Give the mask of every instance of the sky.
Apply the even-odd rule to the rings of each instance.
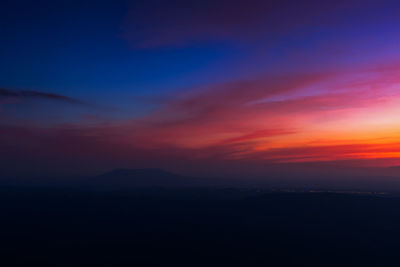
[[[351,169],[384,168],[400,165],[400,7],[399,1],[355,0],[300,0],[206,0],[200,1],[180,0],[162,1],[152,0],[20,1],[4,0],[0,5],[0,173],[9,175],[34,174],[80,174],[97,173],[116,168],[161,168],[190,175],[213,176],[269,177],[290,170],[301,176],[307,175],[307,171],[333,170],[338,173]]]

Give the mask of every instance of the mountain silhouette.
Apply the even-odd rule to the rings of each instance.
[[[157,186],[168,187],[185,186],[198,185],[198,179],[190,177],[187,177],[168,172],[161,169],[153,168],[149,168],[147,169],[117,169],[100,175],[95,177],[90,181],[99,185],[114,185],[123,186],[146,187]]]

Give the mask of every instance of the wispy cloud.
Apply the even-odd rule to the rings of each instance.
[[[189,94],[177,96],[152,113],[126,125],[125,132],[129,132],[125,140],[140,146],[152,149],[157,148],[176,149],[191,151],[191,156],[210,157],[229,159],[260,159],[266,162],[307,162],[311,161],[392,157],[397,155],[398,146],[394,146],[394,150],[375,150],[369,153],[368,149],[380,142],[388,148],[395,143],[396,134],[399,129],[397,116],[399,112],[400,92],[397,88],[400,84],[400,80],[394,77],[400,72],[400,68],[394,64],[389,68],[362,69],[349,71],[308,74],[296,74],[245,81],[239,81],[200,88]],[[360,144],[357,147],[348,144]],[[381,137],[385,141],[378,141]]]
[[[154,111],[139,118],[101,125],[87,122],[70,126],[34,127],[12,127],[4,125],[0,129],[0,147],[10,155],[17,153],[15,157],[25,156],[27,148],[33,158],[36,150],[43,154],[43,162],[57,158],[80,165],[85,160],[98,163],[102,166],[134,162],[146,166],[180,166],[184,163],[197,165],[204,163],[216,165],[220,163],[232,166],[236,164],[272,164],[338,162],[350,162],[360,165],[364,161],[382,166],[395,163],[400,157],[400,146],[398,141],[400,105],[399,77],[400,65],[393,64],[388,67],[365,68],[346,71],[310,73],[295,73],[277,76],[267,76],[249,80],[239,80],[228,83],[207,85],[182,94],[178,93],[169,98]],[[31,98],[35,97],[60,101],[70,101],[68,97],[34,92],[17,92],[2,89],[1,97]]]
[[[0,88],[0,98],[24,99],[38,99],[49,100],[58,101],[76,104],[82,104],[85,103],[81,101],[70,97],[58,94],[44,92],[25,90],[20,90],[20,91],[2,88]]]

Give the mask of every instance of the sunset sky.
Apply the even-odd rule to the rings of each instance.
[[[333,166],[337,169],[400,166],[400,1],[322,0],[299,1],[281,0],[241,0],[165,1],[159,0],[125,1],[121,0],[71,1],[19,1],[5,0],[0,3],[0,172],[11,175],[52,173],[57,174],[73,174],[95,173],[116,168],[161,168],[192,175],[229,175],[235,171],[243,175],[268,175],[268,166],[275,170],[292,166]]]

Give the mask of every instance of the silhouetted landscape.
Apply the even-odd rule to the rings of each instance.
[[[336,193],[332,192],[292,192],[255,188],[194,186],[190,184],[181,184],[183,177],[157,169],[147,169],[129,170],[125,169],[90,178],[79,186],[38,186],[26,185],[2,186],[0,190],[1,211],[0,215],[1,251],[0,266],[7,266],[261,266],[391,266],[397,255],[397,244],[400,237],[400,199],[395,196],[365,192]]]

